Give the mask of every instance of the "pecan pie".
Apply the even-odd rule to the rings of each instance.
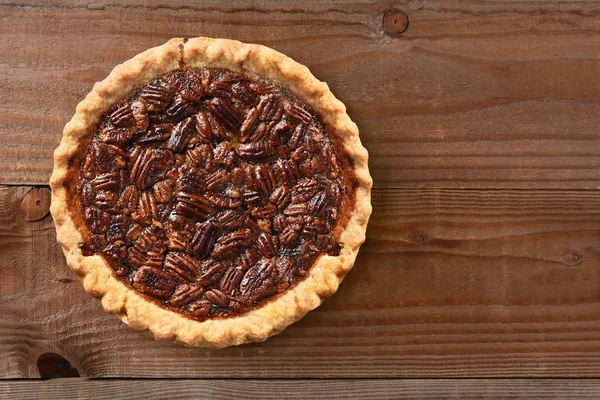
[[[88,292],[102,298],[103,307],[136,329],[148,329],[158,338],[174,339],[192,346],[221,347],[262,340],[279,332],[333,294],[353,263],[362,242],[371,208],[367,154],[342,103],[304,67],[272,49],[225,39],[174,39],[164,45],[144,52],[119,66],[80,103],[72,120],[66,125],[61,145],[56,151],[52,187],[52,211],[59,239],[71,268],[78,274]]]

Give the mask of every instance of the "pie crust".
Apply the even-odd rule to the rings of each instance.
[[[335,293],[344,276],[352,267],[360,246],[364,242],[367,222],[371,212],[370,193],[372,182],[368,169],[368,153],[361,143],[357,127],[346,114],[345,107],[329,90],[327,85],[317,80],[306,67],[286,56],[267,47],[223,39],[201,38],[187,39],[175,38],[161,46],[147,50],[115,68],[105,80],[96,84],[93,89],[77,107],[75,115],[65,127],[62,140],[54,155],[54,169],[50,182],[52,193],[51,211],[57,230],[57,240],[61,244],[69,266],[78,276],[87,292],[101,299],[103,307],[107,312],[115,314],[133,329],[148,330],[158,339],[174,340],[190,346],[219,348],[264,340],[278,333],[316,307],[327,297]],[[68,208],[68,192],[66,185],[71,178],[69,171],[71,161],[89,141],[101,119],[113,105],[125,98],[137,88],[166,72],[187,68],[221,68],[257,75],[287,90],[318,113],[330,136],[335,137],[346,155],[352,160],[356,182],[354,207],[346,210],[345,226],[340,227],[338,241],[342,248],[337,256],[322,254],[301,281],[258,308],[232,317],[208,319],[200,322],[165,308],[147,299],[114,276],[113,270],[101,255],[84,256],[81,249],[84,239],[73,216]]]

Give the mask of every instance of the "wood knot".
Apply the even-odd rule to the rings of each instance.
[[[409,20],[407,14],[400,10],[396,9],[389,9],[384,12],[383,19],[383,26],[386,33],[391,34],[399,34],[404,32],[408,27]]]
[[[429,237],[424,232],[417,230],[410,233],[410,237],[413,242],[414,243],[419,244],[423,244],[429,241]]]
[[[49,211],[51,199],[51,193],[49,189],[45,188],[34,188],[25,195],[20,204],[20,212],[23,219],[30,222],[39,220],[45,217]]]
[[[38,357],[37,364],[40,376],[43,379],[60,378],[81,377],[77,369],[73,367],[67,359],[60,355],[55,353],[43,353]]]
[[[571,265],[576,265],[580,264],[581,260],[581,254],[577,251],[572,251],[571,256]]]

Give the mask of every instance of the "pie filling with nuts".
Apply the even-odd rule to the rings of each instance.
[[[263,340],[284,330],[334,293],[354,262],[364,238],[371,210],[370,193],[372,182],[368,169],[368,153],[361,144],[358,130],[347,114],[345,107],[306,67],[268,47],[223,39],[201,38],[175,39],[139,54],[115,68],[108,77],[94,86],[64,128],[62,140],[54,155],[51,211],[68,266],[77,274],[87,292],[101,299],[102,307],[135,329],[148,330],[158,339],[174,340],[192,346],[218,348]]]
[[[338,255],[341,250],[335,232],[345,208],[353,207],[356,182],[351,159],[336,147],[320,117],[291,93],[267,80],[226,69],[204,68],[171,71],[138,88],[125,99],[112,107],[96,128],[91,142],[71,167],[76,179],[71,191],[73,212],[80,214],[88,235],[82,246],[84,255],[100,254],[124,283],[163,306],[199,320],[236,315],[260,306],[274,296],[293,286],[305,276],[320,255]]]

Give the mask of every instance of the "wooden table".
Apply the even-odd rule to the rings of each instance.
[[[82,377],[137,378],[228,378],[214,381],[119,381],[113,386],[83,379],[8,383],[0,387],[0,396],[62,393],[114,397],[114,393],[134,395],[136,389],[175,397],[179,386],[202,393],[247,396],[270,396],[325,395],[352,388],[357,396],[438,395],[445,393],[459,397],[514,394],[519,390],[543,397],[569,394],[587,396],[600,392],[599,381],[553,380],[557,378],[600,378],[600,2],[433,1],[335,0],[310,4],[297,0],[274,5],[266,0],[223,2],[106,1],[60,0],[0,0],[0,376],[4,378],[39,378],[38,359],[49,352],[66,358]],[[60,141],[62,128],[93,83],[104,78],[115,65],[146,49],[176,37],[204,35],[267,44],[306,65],[345,103],[370,154],[374,209],[360,257],[337,294],[282,334],[262,343],[221,350],[192,349],[153,340],[148,334],[130,330],[85,293],[64,261],[49,214],[47,182],[52,170],[52,152]],[[441,378],[551,378],[543,381],[465,380],[365,380],[369,378]],[[261,381],[270,378],[356,378],[351,381]],[[255,378],[259,380],[238,382],[230,378]]]

